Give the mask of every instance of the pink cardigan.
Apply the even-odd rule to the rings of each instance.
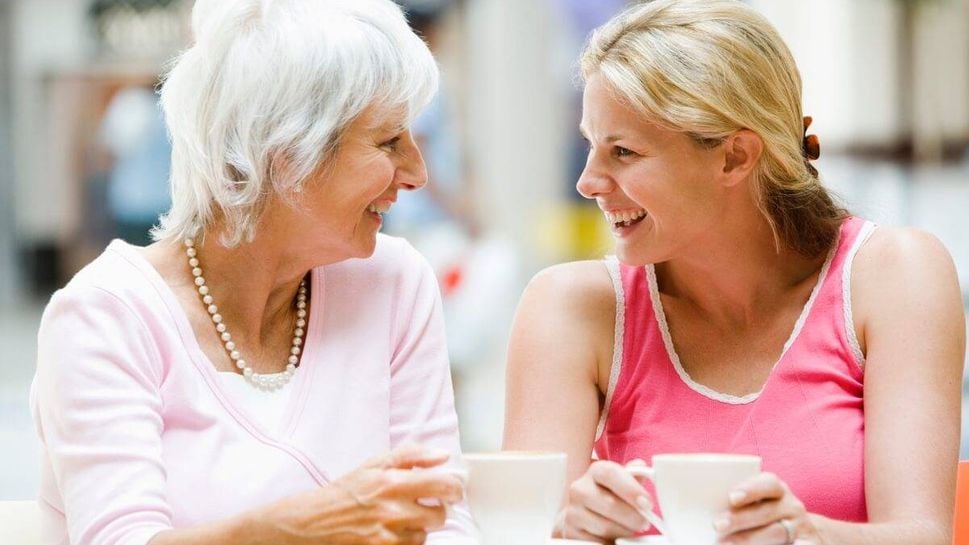
[[[454,409],[438,286],[429,265],[405,240],[380,235],[372,258],[350,260],[312,270],[312,301],[305,348],[283,419],[277,429],[267,429],[230,398],[220,385],[219,374],[201,351],[183,309],[155,269],[132,247],[118,240],[51,298],[40,327],[37,369],[30,401],[42,446],[42,475],[40,500],[45,516],[45,543],[83,545],[145,545],[158,531],[223,519],[283,497],[323,486],[369,459],[401,444],[417,442],[459,454],[458,424]],[[462,507],[454,509],[445,529],[431,534],[427,543],[474,543],[468,511]]]

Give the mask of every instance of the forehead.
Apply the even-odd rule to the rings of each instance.
[[[593,75],[587,82],[583,94],[583,108],[580,128],[585,134],[605,132],[614,132],[621,129],[625,131],[647,134],[654,134],[662,130],[658,125],[651,123],[642,112],[630,104],[600,75]]]
[[[352,124],[349,129],[370,132],[399,132],[406,128],[408,120],[408,109],[404,106],[386,106],[378,104],[367,107],[363,112]]]

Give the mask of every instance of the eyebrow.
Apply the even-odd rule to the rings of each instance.
[[[625,135],[608,135],[604,140],[608,143],[614,142],[623,139]],[[579,130],[580,134],[587,140],[590,140],[586,131],[584,127],[580,125]]]

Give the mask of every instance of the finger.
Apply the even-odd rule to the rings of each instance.
[[[402,545],[422,545],[425,543],[427,536],[427,532],[422,530],[404,530],[399,533],[399,543]]]
[[[440,505],[434,506],[405,501],[387,508],[383,522],[385,526],[397,532],[408,531],[427,531],[442,528],[446,522],[446,509]]]
[[[596,485],[597,490],[586,499],[585,505],[591,511],[605,518],[616,522],[630,533],[634,533],[643,530],[648,529],[649,525],[643,513],[638,509],[631,506],[604,487]]]
[[[442,449],[433,449],[414,444],[399,447],[384,455],[374,459],[369,467],[404,469],[435,467],[442,464],[448,460],[450,453]]]
[[[775,521],[767,525],[743,531],[737,532],[723,538],[722,543],[728,542],[735,545],[770,545],[785,544],[789,543],[787,532],[779,522]]]
[[[624,468],[618,464],[606,461],[600,461],[590,466],[589,473],[597,485],[607,489],[634,509],[642,511],[648,511],[652,509],[652,503],[643,485]]]
[[[389,470],[392,474],[393,483],[390,488],[391,494],[414,499],[423,498],[434,498],[445,504],[459,503],[464,497],[464,488],[460,479],[454,475],[410,470]]]
[[[772,524],[788,515],[782,508],[781,502],[775,501],[765,501],[734,509],[730,512],[724,513],[714,521],[714,527],[720,535],[727,535],[767,526]]]
[[[729,497],[730,505],[735,508],[744,506],[767,500],[775,500],[783,497],[786,492],[786,486],[775,474],[764,472],[743,483],[730,492]]]
[[[566,519],[569,527],[572,531],[575,531],[593,536],[595,541],[610,540],[615,538],[632,536],[635,532],[619,524],[614,521],[587,509],[578,506],[570,509]]]

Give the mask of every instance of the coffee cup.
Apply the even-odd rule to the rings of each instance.
[[[556,515],[559,510],[565,486],[567,457],[565,453],[545,452],[506,452],[464,454],[463,458],[468,472],[466,495],[472,514],[480,532],[482,545],[544,545],[551,537]]]
[[[655,486],[656,498],[662,513],[662,519],[654,513],[646,513],[648,521],[667,538],[669,545],[715,545],[719,539],[713,525],[715,519],[730,508],[729,494],[735,487],[759,474],[761,470],[761,460],[759,456],[747,455],[704,453],[664,454],[652,456],[652,466],[632,464],[625,467],[634,476],[651,480]],[[620,540],[616,544],[635,543],[631,541]]]

